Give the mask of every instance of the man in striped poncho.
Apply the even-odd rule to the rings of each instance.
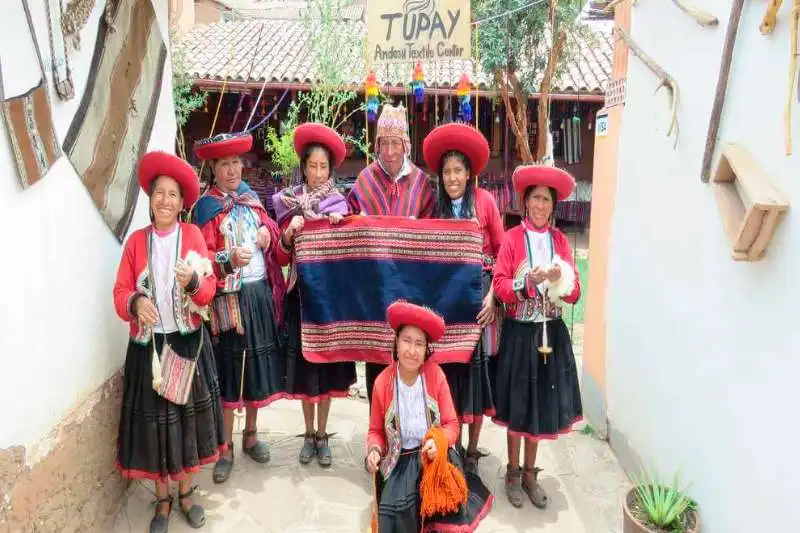
[[[361,171],[348,197],[348,202],[351,212],[369,216],[401,216],[415,218],[430,218],[434,211],[435,197],[432,184],[425,173],[409,159],[410,143],[406,111],[402,104],[397,107],[385,104],[377,123],[375,143],[376,160]],[[374,381],[385,365],[371,363],[366,363],[366,377],[368,398],[371,404]]]

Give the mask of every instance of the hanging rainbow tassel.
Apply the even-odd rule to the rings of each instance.
[[[374,71],[370,71],[365,82],[365,91],[367,115],[368,121],[372,122],[376,120],[378,112],[378,96],[379,92]]]
[[[470,101],[470,96],[471,84],[466,73],[463,73],[457,86],[456,93],[459,99],[459,119],[466,123],[470,123],[472,120],[472,109]]]
[[[414,68],[412,86],[413,93],[415,97],[417,105],[423,103],[424,99],[424,75],[423,68],[421,62],[418,62]]]

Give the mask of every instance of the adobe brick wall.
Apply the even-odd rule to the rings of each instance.
[[[109,521],[116,513],[127,484],[115,470],[117,432],[122,386],[120,371],[72,409],[37,448],[45,451],[39,453],[40,457],[26,461],[26,449],[20,445],[0,450],[0,533],[106,533],[109,529]]]

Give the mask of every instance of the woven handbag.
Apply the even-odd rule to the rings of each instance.
[[[197,364],[197,360],[203,345],[202,333],[195,359],[188,359],[177,354],[168,343],[164,342],[160,359],[156,351],[154,334],[152,339],[153,351],[153,362],[157,361],[160,368],[160,379],[156,379],[155,371],[159,370],[154,364],[154,375],[153,386],[155,391],[161,396],[172,403],[179,405],[185,405],[188,401]]]

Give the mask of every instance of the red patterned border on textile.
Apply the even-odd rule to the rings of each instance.
[[[483,262],[483,237],[477,224],[470,221],[438,220],[417,220],[401,217],[354,217],[346,217],[339,225],[331,225],[326,221],[308,221],[294,243],[299,275],[306,272],[313,277],[299,283],[303,312],[301,335],[303,355],[309,361],[319,363],[362,361],[387,364],[391,359],[390,351],[395,335],[385,318],[386,305],[398,299],[408,299],[408,294],[416,294],[420,300],[412,303],[429,307],[444,317],[446,323],[445,334],[432,346],[436,363],[469,362],[482,331],[476,319],[481,300],[480,278]],[[439,282],[449,286],[447,293],[438,293]],[[320,291],[318,287],[331,286],[332,282],[337,290]],[[348,265],[347,275],[343,275],[339,263]],[[377,301],[385,303],[378,314]],[[340,317],[333,322],[328,316]]]
[[[309,361],[316,363],[326,363],[358,360],[385,364],[390,361],[387,346],[391,347],[394,337],[394,332],[386,322],[357,322],[353,321],[319,325],[304,324],[302,332],[304,355]],[[433,360],[440,364],[454,362],[468,362],[480,336],[480,329],[474,324],[449,324],[440,341],[432,344],[434,352]],[[318,353],[326,353],[326,357],[318,357]]]

